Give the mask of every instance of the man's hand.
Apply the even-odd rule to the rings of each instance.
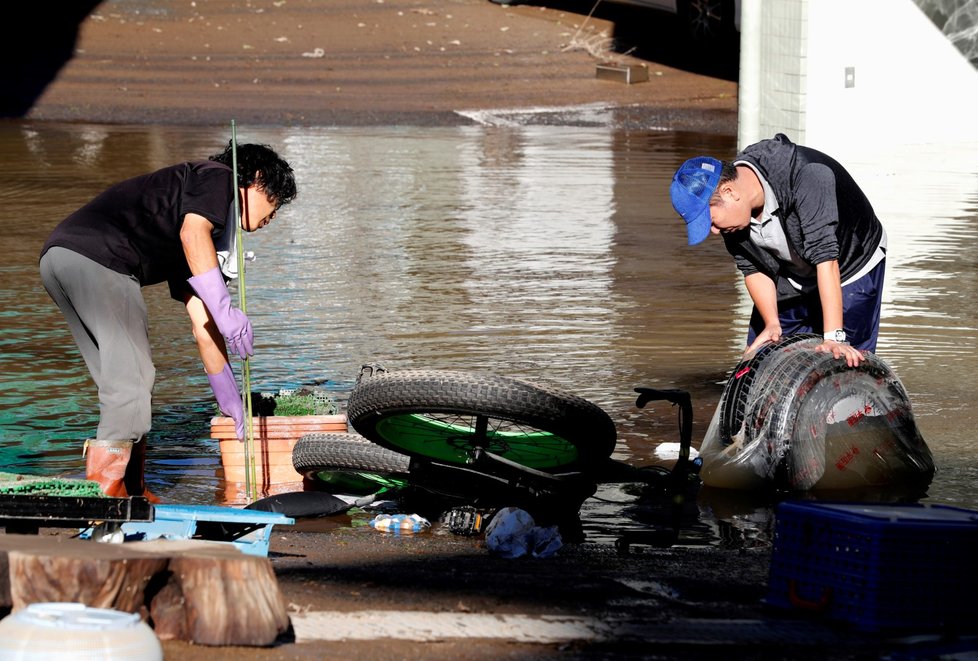
[[[756,337],[753,343],[745,349],[744,356],[750,354],[766,343],[771,342],[776,342],[780,340],[782,335],[782,330],[780,324],[772,324],[764,328]]]
[[[862,352],[846,343],[842,343],[831,340],[825,340],[816,347],[816,351],[830,353],[837,359],[845,358],[848,367],[856,367],[864,361],[865,357]]]

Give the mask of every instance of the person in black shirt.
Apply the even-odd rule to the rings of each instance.
[[[234,190],[240,205],[240,229],[250,232],[268,225],[280,207],[293,201],[297,191],[292,167],[265,144],[230,145],[209,160],[185,162],[115,184],[59,223],[45,243],[40,255],[40,271],[44,287],[60,309],[98,389],[100,416],[96,437],[85,442],[86,478],[97,481],[106,495],[120,497],[140,495],[159,500],[145,489],[144,472],[147,434],[151,427],[151,399],[155,373],[150,350],[147,310],[139,288],[167,281],[172,297],[184,303],[191,320],[193,335],[220,410],[234,419],[239,439],[244,439],[244,415],[241,395],[228,359],[228,349],[242,358],[253,354],[253,330],[246,314],[232,306],[225,279],[237,276]],[[237,161],[237,184],[232,184],[232,162]]]

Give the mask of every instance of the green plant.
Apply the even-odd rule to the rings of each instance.
[[[264,392],[253,392],[251,396],[252,414],[259,417],[280,416],[331,415],[338,413],[338,407],[334,400],[322,389],[317,387],[304,387],[297,390],[289,389],[281,389],[278,393]]]
[[[274,415],[281,416],[322,415],[332,414],[336,412],[336,408],[331,401],[327,402],[322,401],[311,394],[307,395],[294,394],[276,398],[275,401]]]

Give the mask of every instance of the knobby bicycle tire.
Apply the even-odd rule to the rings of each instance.
[[[380,371],[360,378],[350,394],[347,410],[348,419],[355,430],[368,439],[391,450],[451,464],[466,465],[471,463],[478,448],[528,467],[549,472],[587,466],[609,458],[615,446],[616,430],[613,421],[601,408],[581,397],[518,379],[490,374],[432,370]]]
[[[520,505],[530,507],[544,502],[568,507],[579,504],[594,492],[595,487],[582,482],[563,484],[538,485],[534,488],[515,484],[501,478],[460,465],[445,465],[421,460],[416,462],[406,455],[386,449],[356,434],[316,433],[300,437],[293,451],[293,464],[296,470],[307,477],[329,485],[337,493],[368,495],[385,488],[407,493],[412,487],[436,496],[488,506]]]
[[[379,446],[358,435],[345,433],[313,433],[300,437],[293,449],[292,462],[296,471],[308,478],[332,485],[341,492],[365,495],[383,488],[400,488],[406,484],[410,474],[410,457]]]

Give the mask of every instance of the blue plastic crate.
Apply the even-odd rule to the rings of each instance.
[[[785,502],[777,506],[773,549],[766,604],[816,613],[831,620],[848,623],[858,630],[876,632],[899,629],[903,632],[957,631],[978,631],[978,511],[939,505]]]

